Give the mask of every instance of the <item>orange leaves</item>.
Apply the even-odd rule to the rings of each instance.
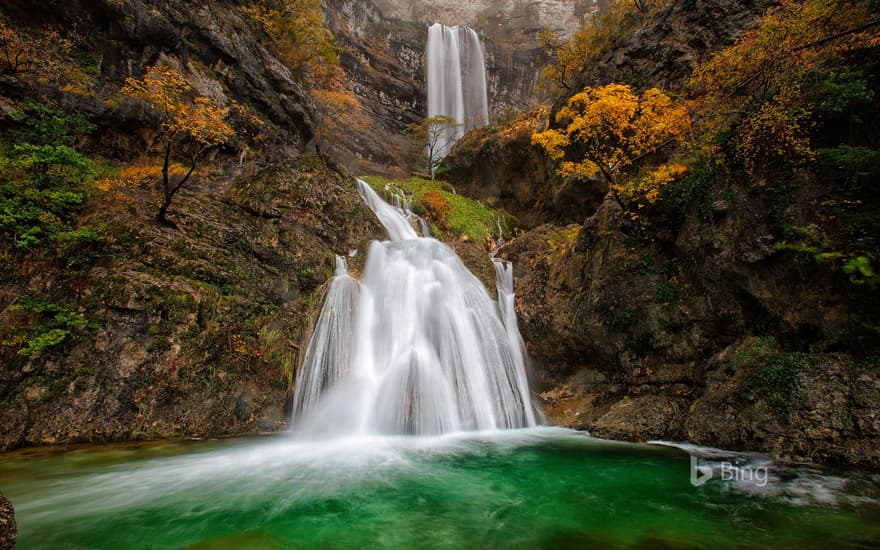
[[[161,129],[166,137],[166,144],[179,137],[184,137],[205,149],[225,143],[234,135],[234,131],[225,120],[230,109],[217,106],[210,98],[199,96],[188,99],[191,88],[180,73],[171,67],[157,65],[148,68],[142,81],[129,77],[121,90],[124,95],[147,102],[161,113]]]
[[[448,199],[436,189],[430,189],[419,195],[419,200],[424,207],[428,216],[431,221],[444,228],[448,228],[448,222],[447,215],[451,208],[451,205]]]
[[[345,132],[368,129],[369,121],[363,114],[362,106],[359,100],[352,92],[345,90],[314,89],[312,95],[322,115],[318,131],[318,137],[334,139],[339,137]]]
[[[201,155],[210,149],[225,144],[235,133],[226,120],[230,109],[218,107],[210,98],[199,96],[190,99],[191,88],[180,73],[170,67],[157,65],[148,68],[143,80],[128,78],[121,91],[123,95],[147,102],[160,113],[160,136],[164,157],[162,174],[163,190],[163,201],[156,218],[161,222],[166,222],[166,213],[173,197],[194,174]],[[186,151],[190,167],[181,175],[175,174],[171,161],[172,157]]]
[[[659,89],[651,89],[639,96],[628,86],[616,83],[597,88],[588,87],[571,97],[556,115],[556,122],[562,126],[532,134],[532,143],[543,148],[551,158],[558,160],[570,158],[561,164],[558,173],[566,177],[573,176],[589,178],[601,173],[612,182],[617,181],[617,173],[629,166],[638,158],[654,151],[671,141],[686,139],[690,132],[690,119],[687,109],[674,101]]]
[[[312,73],[325,65],[335,65],[338,61],[338,56],[332,33],[324,26],[323,13],[319,0],[284,0],[276,3],[278,7],[270,7],[264,3],[259,6],[251,6],[248,10],[249,16],[258,22],[272,41],[275,52],[284,63],[313,82]]]
[[[169,66],[155,65],[147,69],[143,80],[138,80],[131,77],[126,78],[126,83],[121,90],[124,95],[149,102],[166,113],[167,115],[176,110],[181,106],[184,94],[190,91],[190,87],[179,72]]]
[[[36,60],[36,53],[32,45],[25,41],[20,34],[0,20],[0,74],[12,75],[29,70]]]
[[[811,148],[812,115],[808,88],[847,53],[872,47],[877,43],[877,13],[869,0],[782,0],[779,5],[769,9],[758,27],[745,33],[736,44],[720,52],[693,73],[691,85],[698,96],[693,105],[699,113],[705,133],[710,137],[736,122],[738,131],[735,138],[737,157],[753,175],[762,165],[784,163],[793,166],[808,162],[815,156]]]

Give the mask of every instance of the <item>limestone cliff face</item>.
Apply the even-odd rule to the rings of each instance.
[[[548,28],[569,35],[580,28],[584,15],[593,11],[599,5],[593,0],[541,0],[535,1],[513,0],[452,0],[376,0],[376,4],[388,16],[401,19],[426,23],[440,22],[447,25],[464,24],[491,34],[490,26],[526,29],[533,31]]]
[[[333,273],[334,255],[365,248],[369,239],[382,235],[378,222],[357,194],[352,178],[305,151],[314,134],[315,106],[300,81],[265,47],[240,4],[231,2],[84,0],[75,2],[0,2],[0,16],[20,30],[37,36],[49,28],[76,29],[84,38],[78,52],[88,62],[83,93],[47,79],[33,81],[4,74],[0,80],[0,131],[9,133],[18,123],[13,106],[28,101],[51,103],[90,117],[96,129],[78,137],[76,148],[85,155],[112,159],[120,171],[131,161],[157,162],[147,154],[151,114],[125,102],[114,101],[126,76],[140,76],[144,66],[162,62],[176,67],[195,90],[226,106],[235,100],[266,122],[259,138],[242,132],[201,166],[196,175],[173,199],[169,225],[155,222],[157,192],[148,184],[94,193],[77,224],[99,228],[101,236],[77,254],[75,265],[55,260],[52,251],[14,252],[0,269],[0,449],[63,442],[229,435],[283,429],[291,377],[325,282]],[[25,355],[8,342],[45,331],[46,317],[15,305],[27,302],[68,305],[83,322],[69,327],[62,341]],[[78,59],[63,60],[76,69]]]
[[[420,121],[427,115],[424,58],[424,48],[428,33],[421,24],[386,17],[373,3],[349,0],[326,0],[324,4],[326,21],[342,49],[341,62],[352,83],[353,90],[361,102],[370,126],[363,128],[353,128],[338,141],[328,145],[333,149],[335,157],[357,173],[388,173],[403,175],[403,168],[414,165],[419,154],[418,149],[405,135],[406,124]]]
[[[386,172],[392,167],[418,169],[416,161],[421,149],[403,135],[407,124],[420,121],[427,116],[425,50],[428,26],[435,22],[469,25],[479,33],[485,49],[490,117],[494,121],[532,108],[541,100],[536,90],[542,65],[541,53],[536,42],[536,33],[548,27],[567,34],[578,28],[585,17],[597,9],[593,0],[545,0],[538,2],[507,0],[500,2],[476,1],[441,2],[436,0],[415,1],[391,0],[362,1],[346,0],[324,0],[325,18],[343,50],[342,63],[371,121],[371,128],[356,129],[340,143],[332,144],[338,151],[337,157],[355,172]]]
[[[377,221],[357,194],[353,181],[324,168],[313,156],[271,167],[258,175],[229,182],[220,176],[181,191],[173,208],[174,228],[155,223],[153,210],[132,205],[111,222],[116,233],[126,235],[102,252],[104,259],[76,275],[48,270],[27,278],[7,280],[0,287],[0,300],[6,305],[23,296],[59,302],[75,299],[82,315],[93,325],[74,330],[64,343],[24,358],[8,347],[0,348],[0,391],[3,422],[0,426],[0,449],[51,443],[230,435],[282,429],[287,423],[289,378],[296,366],[325,282],[332,275],[335,255],[359,249],[363,258],[369,239],[382,235]],[[0,339],[6,340],[28,316],[9,307],[0,319]]]
[[[786,251],[774,245],[785,238],[778,214],[784,211],[786,223],[803,227],[824,227],[813,206],[830,197],[824,177],[804,172],[782,203],[772,183],[760,180],[711,183],[697,200],[670,200],[628,212],[601,181],[568,181],[556,175],[554,162],[530,144],[529,136],[546,122],[526,118],[468,135],[446,161],[458,190],[501,206],[518,216],[527,231],[502,246],[497,255],[514,262],[520,329],[534,364],[534,388],[540,391],[549,421],[588,430],[595,436],[644,441],[650,439],[686,440],[705,445],[765,451],[791,459],[875,465],[880,458],[880,428],[876,413],[880,397],[876,358],[855,359],[858,348],[848,321],[873,302],[869,291],[852,284],[839,272],[822,268],[810,257]],[[767,3],[748,0],[685,0],[670,2],[581,76],[581,85],[603,85],[616,80],[641,88],[658,85],[677,90],[698,62],[736,39],[743,29],[755,24]]]

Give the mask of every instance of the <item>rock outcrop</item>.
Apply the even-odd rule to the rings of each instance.
[[[875,465],[880,458],[876,361],[858,357],[858,338],[850,322],[868,302],[865,286],[854,285],[839,271],[820,268],[812,256],[785,250],[785,227],[820,228],[824,222],[811,206],[830,198],[820,175],[803,170],[782,194],[773,182],[760,178],[704,183],[700,190],[627,210],[601,181],[568,181],[556,175],[556,165],[528,142],[531,133],[546,126],[546,114],[480,130],[461,141],[446,162],[457,189],[515,213],[528,231],[504,245],[497,254],[514,262],[521,334],[533,359],[534,386],[541,394],[549,421],[590,431],[594,436],[641,441],[653,439],[686,440],[705,445],[764,451],[795,460]],[[580,85],[603,85],[616,80],[643,89],[654,85],[679,90],[695,66],[755,23],[767,3],[733,0],[686,0],[668,3],[581,75]]]
[[[649,229],[629,218],[611,193],[583,226],[540,226],[501,247],[500,256],[514,262],[521,331],[534,362],[535,385],[544,400],[549,421],[588,430],[594,436],[632,440],[668,439],[736,449],[764,450],[789,459],[871,464],[880,459],[880,430],[877,422],[878,380],[875,365],[826,351],[836,347],[851,305],[839,291],[843,284],[830,272],[817,272],[808,260],[772,248],[772,230],[765,224],[771,205],[758,195],[743,197],[712,225],[690,216],[680,227],[664,227],[658,219]]]
[[[173,211],[174,227],[154,223],[152,211],[131,205],[115,230],[128,237],[105,251],[106,259],[74,277],[50,271],[0,286],[3,303],[8,304],[18,296],[37,296],[62,301],[75,297],[88,326],[77,330],[62,344],[23,358],[7,347],[1,348],[0,392],[4,397],[0,449],[51,443],[227,435],[279,430],[286,425],[288,391],[311,320],[320,302],[324,282],[332,275],[336,255],[359,249],[363,258],[369,240],[382,234],[375,218],[357,194],[354,182],[324,168],[316,158],[306,157],[233,182],[205,181],[192,189],[182,190]],[[27,313],[9,309],[3,312],[2,339]]]
[[[669,90],[681,89],[696,66],[705,61],[715,52],[731,44],[746,30],[753,26],[771,3],[766,0],[676,0],[666,2],[644,25],[595,64],[586,68],[577,80],[580,86],[605,84],[610,81],[626,83],[638,89],[657,87]]]
[[[15,543],[17,536],[17,528],[14,515],[14,509],[12,503],[0,494],[0,550],[13,550],[15,547]]]
[[[76,147],[83,155],[114,160],[110,172],[144,169],[148,175],[140,187],[120,177],[94,196],[75,224],[94,231],[86,247],[60,262],[51,251],[15,252],[15,262],[4,263],[0,291],[0,449],[51,443],[169,437],[219,436],[277,430],[286,426],[288,389],[325,281],[332,275],[335,255],[361,249],[382,230],[358,195],[353,180],[315,154],[304,153],[315,132],[315,104],[297,76],[276,58],[240,4],[231,2],[85,0],[80,2],[3,2],[4,21],[34,41],[52,28],[77,29],[71,48],[48,60],[65,71],[50,78],[0,77],[0,129],[15,130],[19,115],[8,105],[36,101],[88,117],[96,128],[76,138]],[[173,199],[169,225],[155,222],[156,172],[148,149],[155,136],[150,113],[133,102],[119,101],[119,89],[127,76],[140,77],[145,66],[157,63],[175,67],[197,94],[208,96],[221,106],[237,105],[234,115],[246,120],[232,141],[203,161],[194,178]],[[50,334],[52,342],[20,355],[21,344]],[[62,330],[46,310],[64,309],[68,322]]]

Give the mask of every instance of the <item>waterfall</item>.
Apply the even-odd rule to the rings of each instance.
[[[493,302],[485,288],[446,244],[429,237],[419,237],[411,224],[411,212],[383,201],[366,183],[358,181],[360,193],[387,230],[390,240],[371,243],[361,281],[357,282],[348,273],[341,257],[296,380],[293,426],[300,433],[310,436],[365,434],[435,434],[468,430],[491,430],[533,426],[537,423],[526,379],[524,354],[514,312],[512,271],[509,264],[496,262],[498,303]]]
[[[488,107],[486,77],[483,49],[478,36],[474,30],[464,26],[447,26],[436,23],[429,28],[426,52],[428,93],[428,117],[444,115],[454,119],[461,125],[445,129],[437,148],[439,158],[446,156],[454,144],[466,131],[488,123]]]
[[[308,343],[296,383],[293,400],[293,414],[297,415],[313,408],[317,403],[322,392],[339,381],[343,374],[350,370],[351,362],[351,350],[349,343],[352,337],[354,324],[354,307],[358,300],[359,292],[358,282],[348,274],[346,262],[340,255],[336,257],[336,272],[326,293],[323,307]]]

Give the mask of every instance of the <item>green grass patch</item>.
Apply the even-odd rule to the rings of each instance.
[[[368,183],[378,192],[387,196],[391,194],[403,195],[411,200],[413,212],[427,219],[432,225],[432,232],[438,237],[451,231],[454,235],[465,235],[475,242],[485,244],[490,237],[498,238],[499,225],[502,231],[509,234],[515,226],[515,218],[501,210],[489,208],[472,199],[456,194],[449,183],[439,180],[429,180],[417,177],[400,180],[390,180],[379,177],[370,176],[361,178]],[[438,201],[438,194],[443,200]]]

